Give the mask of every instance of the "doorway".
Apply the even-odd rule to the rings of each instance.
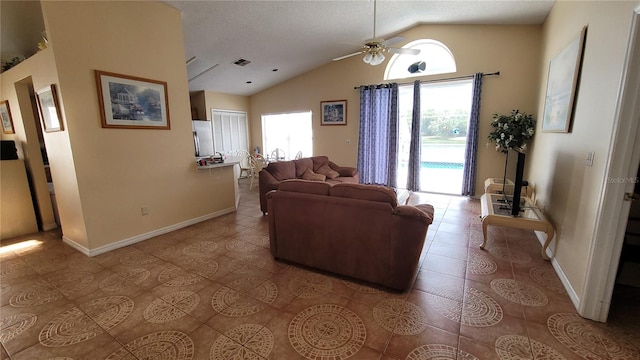
[[[466,138],[471,108],[473,83],[471,79],[433,83],[422,83],[420,89],[420,107],[421,111],[420,138],[421,155],[420,164],[420,191],[456,195],[461,195],[465,160]],[[399,86],[399,141],[397,183],[399,187],[405,188],[407,181],[413,101],[413,86]]]

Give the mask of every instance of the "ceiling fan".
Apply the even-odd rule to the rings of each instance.
[[[362,54],[366,54],[363,58],[364,62],[373,66],[381,64],[385,59],[384,52],[395,54],[419,55],[420,51],[419,49],[398,48],[388,47],[391,45],[403,41],[405,37],[398,36],[387,40],[376,37],[376,13],[377,11],[376,0],[374,0],[373,34],[373,38],[367,41],[362,46],[362,50],[333,59],[333,61],[337,61],[357,55]]]

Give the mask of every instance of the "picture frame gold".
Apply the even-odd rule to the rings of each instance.
[[[336,125],[347,125],[347,100],[332,100],[328,101],[321,101],[321,125],[323,126],[327,125],[331,126]]]
[[[149,129],[170,130],[170,123],[167,82],[97,70],[95,70],[95,74],[101,115],[101,123],[103,128],[141,129]]]
[[[39,112],[44,131],[49,132],[64,131],[64,126],[63,119],[58,100],[58,99],[55,83],[48,86],[37,91],[36,94]]]
[[[2,123],[2,130],[4,134],[15,134],[15,130],[12,117],[8,100],[0,101],[0,115]]]

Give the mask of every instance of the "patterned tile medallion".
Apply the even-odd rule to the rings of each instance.
[[[332,287],[331,280],[324,276],[311,273],[302,273],[294,276],[289,282],[288,289],[294,294],[302,298],[316,298],[325,295],[331,291]]]
[[[301,355],[307,359],[346,359],[357,353],[365,342],[366,336],[366,331],[364,323],[355,313],[341,306],[330,304],[323,304],[309,307],[296,315],[289,325],[288,332],[289,340],[294,349]]]
[[[444,344],[431,344],[427,345],[424,345],[417,348],[407,355],[406,360],[457,360],[455,359],[464,360],[479,360],[478,358],[466,352]]]
[[[468,264],[467,269],[469,273],[476,275],[487,275],[495,273],[497,269],[497,265],[492,259],[485,255],[476,253],[470,251]]]
[[[27,330],[35,324],[37,320],[37,316],[33,314],[27,313],[22,313],[18,314],[12,315],[0,318],[0,342],[4,343]]]
[[[535,287],[525,283],[511,279],[493,279],[490,284],[491,288],[500,296],[512,302],[528,306],[545,306],[548,302],[548,298],[543,292]]]
[[[250,288],[246,283],[253,283],[254,278],[243,278],[234,281],[225,286],[221,287],[213,296],[211,301],[213,309],[223,315],[232,317],[247,316],[258,312],[265,308],[265,304],[270,304],[274,302],[278,294],[277,286],[270,280],[263,281],[252,287],[252,294],[253,298],[250,298],[233,288]],[[251,301],[254,299],[259,301]]]
[[[504,247],[495,247],[487,249],[491,254],[496,257],[503,260],[518,264],[522,264],[531,262],[531,256],[525,252],[515,249],[511,249]]]
[[[140,252],[134,252],[129,254],[123,255],[120,259],[120,263],[124,265],[146,265],[158,261],[159,259],[153,256]]]
[[[488,295],[476,289],[468,287],[466,289],[464,302],[463,304],[461,322],[462,324],[477,327],[485,327],[492,326],[500,322],[503,317],[503,311],[500,305],[492,298]]]
[[[534,267],[529,270],[529,274],[530,278],[538,284],[559,294],[566,294],[565,288],[552,267],[548,266],[544,266],[542,267]]]
[[[49,347],[62,347],[80,343],[91,339],[97,336],[103,332],[99,326],[78,308],[74,307],[64,312],[56,317],[46,325],[41,331],[39,335],[39,340],[42,345]]]
[[[168,360],[190,360],[194,358],[194,344],[191,338],[187,335],[178,331],[162,331],[143,336],[125,345],[126,349],[120,349],[108,356],[105,360],[125,360],[131,358],[129,352],[139,359]]]
[[[557,340],[577,354],[586,359],[640,359],[640,352],[636,347],[621,337],[607,332],[593,325],[587,320],[574,313],[558,313],[549,317],[547,321],[548,329]]]
[[[173,287],[179,287],[194,284],[203,280],[203,277],[193,273],[188,272],[184,269],[174,265],[167,265],[160,273],[158,276],[158,281],[166,286]]]
[[[79,307],[101,327],[106,330],[112,329],[123,321],[133,312],[134,306],[134,302],[131,298],[124,296],[110,296],[106,297],[103,297],[87,302]]]
[[[426,316],[423,310],[419,306],[407,301],[396,299],[390,299],[379,302],[373,309],[373,314],[374,318],[379,325],[385,329],[399,335],[416,335],[422,332],[426,329],[427,323]]]
[[[382,293],[382,291],[378,289],[359,284],[350,281],[344,280],[342,280],[342,283],[346,286],[361,293],[372,294],[377,294]]]
[[[215,251],[218,247],[217,243],[213,241],[203,241],[187,245],[183,250],[182,249],[183,254],[194,257],[204,257],[211,256]]]
[[[516,335],[505,335],[498,338],[495,343],[495,350],[501,360],[539,359],[558,360],[566,360],[565,357],[549,346],[536,340],[530,339],[527,337]]]
[[[62,298],[62,294],[55,289],[54,287],[44,280],[41,280],[29,285],[24,289],[11,297],[9,302],[11,306],[18,307],[23,307],[36,306],[55,301]]]
[[[225,359],[248,359],[257,358],[256,354],[261,357],[266,358],[272,351],[274,344],[274,338],[273,334],[269,329],[257,324],[243,324],[228,331],[217,339],[212,346],[210,352],[210,360]]]
[[[100,282],[99,287],[101,290],[108,291],[118,291],[122,290],[126,287],[127,283],[131,282],[138,285],[145,281],[151,274],[149,270],[141,268],[135,268],[131,269],[127,269],[124,273],[118,274],[113,274],[109,276]]]
[[[154,301],[147,307],[143,313],[143,317],[149,322],[154,323],[164,323],[176,320],[184,316],[189,312],[196,308],[199,303],[200,299],[199,295],[190,291],[178,291],[164,296]]]
[[[225,246],[227,250],[232,251],[230,252],[243,253],[252,252],[258,250],[259,248],[258,246],[239,240],[235,239],[227,242]]]

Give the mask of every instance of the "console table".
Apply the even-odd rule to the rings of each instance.
[[[487,240],[487,229],[489,225],[506,226],[529,230],[541,231],[546,233],[546,239],[541,251],[542,257],[546,260],[550,260],[546,254],[546,250],[555,233],[554,228],[539,209],[535,207],[530,199],[524,196],[521,197],[522,203],[520,216],[515,217],[511,215],[510,209],[508,209],[504,201],[504,194],[499,194],[485,193],[481,198],[481,214],[483,233],[483,242],[480,248],[484,250]]]

